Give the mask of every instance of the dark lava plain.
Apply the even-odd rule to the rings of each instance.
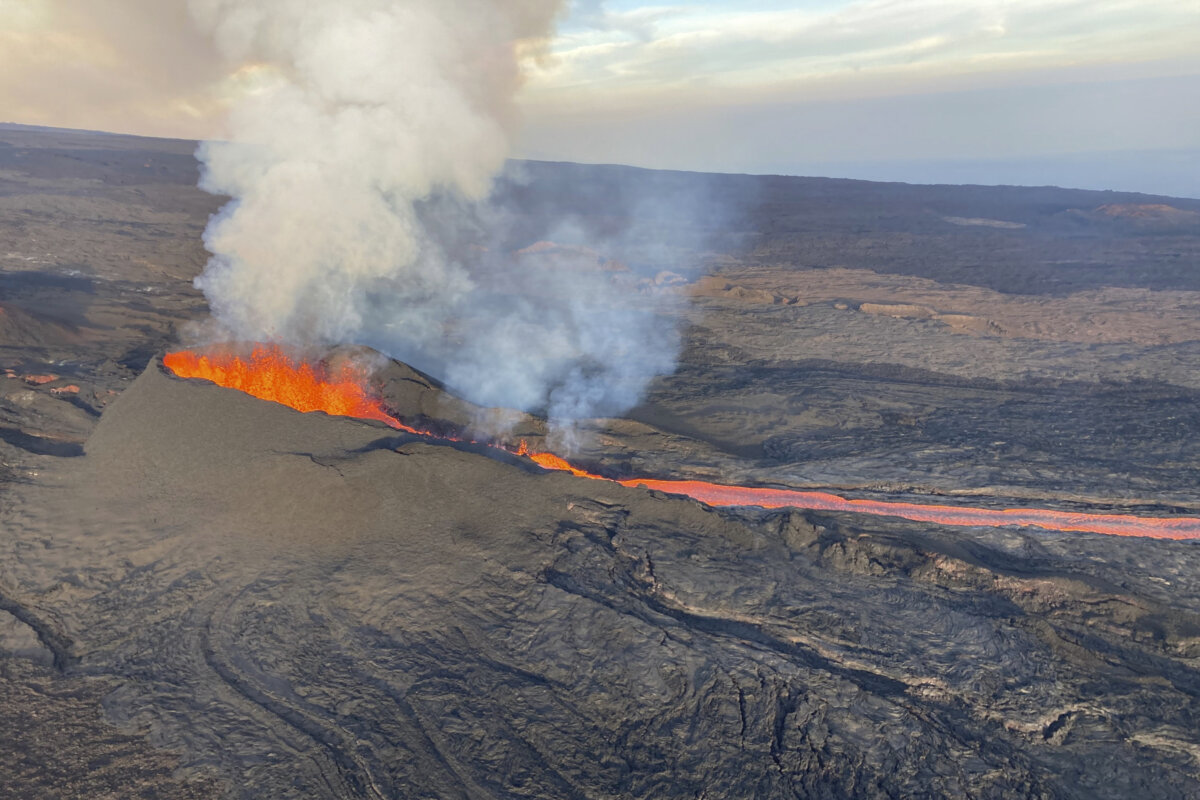
[[[206,261],[199,235],[221,201],[198,191],[192,143],[0,125],[0,574],[0,796],[19,798],[875,798],[1191,798],[1200,796],[1200,573],[1196,544],[1012,529],[942,527],[888,518],[792,511],[715,510],[686,499],[548,472],[498,451],[407,436],[377,424],[298,412],[164,372],[157,357],[208,311],[190,282]],[[1200,201],[1049,188],[916,186],[795,178],[698,175],[530,162],[500,182],[507,228],[485,234],[491,250],[611,272],[641,298],[676,296],[684,344],[680,366],[623,419],[595,421],[575,460],[602,474],[834,489],[851,496],[1167,515],[1200,513]],[[472,414],[435,382],[394,363],[377,376],[394,412],[453,430]],[[605,246],[546,241],[563,213]],[[544,424],[525,416],[515,430],[540,445]]]

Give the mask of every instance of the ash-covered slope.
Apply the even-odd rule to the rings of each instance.
[[[784,513],[733,516],[689,501],[536,469],[513,458],[402,436],[380,425],[298,412],[198,381],[179,381],[154,363],[106,412],[80,459],[42,486],[24,488],[10,517],[21,527],[22,559],[5,554],[4,595],[52,651],[60,679],[101,683],[108,719],[183,755],[184,774],[219,780],[232,797],[529,797],[1190,797],[1198,792],[1195,725],[1200,594],[1187,545],[1007,531],[942,530],[886,520]]]

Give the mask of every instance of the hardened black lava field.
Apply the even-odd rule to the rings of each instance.
[[[957,527],[848,513],[711,507],[671,494],[548,471],[503,447],[418,436],[382,423],[300,412],[166,371],[161,361],[209,311],[191,282],[205,264],[200,232],[222,201],[197,190],[193,143],[0,125],[0,594],[0,793],[22,798],[480,798],[771,797],[1184,798],[1200,796],[1200,576],[1194,543],[1003,527]],[[875,501],[1169,517],[1200,515],[1200,201],[1048,188],[915,186],[835,180],[661,173],[531,162],[496,187],[507,227],[447,249],[462,260],[497,253],[546,269],[606,271],[632,303],[670,293],[683,340],[680,365],[625,416],[588,425],[570,459],[591,473],[810,490]],[[435,370],[375,359],[374,385],[390,415],[443,434],[466,430],[487,413],[443,385]],[[720,197],[720,212],[628,219],[639,195]],[[509,435],[537,451],[557,446],[538,414],[509,414]],[[611,253],[547,238],[565,215]],[[539,286],[496,285],[493,302],[539,302]],[[630,229],[657,231],[654,241],[620,234]]]

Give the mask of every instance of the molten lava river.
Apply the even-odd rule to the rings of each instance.
[[[845,498],[822,492],[732,486],[699,481],[644,479],[614,480],[582,470],[553,453],[529,451],[523,441],[515,454],[527,457],[545,469],[569,472],[575,476],[689,496],[713,506],[789,507],[893,516],[916,521],[962,526],[1022,526],[1054,530],[1181,540],[1200,538],[1200,518],[1181,517],[1167,518],[1114,514],[1078,513],[1028,508],[994,509]],[[162,363],[179,377],[203,379],[305,412],[318,410],[331,414],[379,421],[399,430],[423,436],[434,435],[404,424],[386,412],[380,400],[367,389],[367,374],[348,363],[335,370],[292,360],[276,346],[258,344],[246,359],[231,353],[197,354],[187,350],[165,354]]]

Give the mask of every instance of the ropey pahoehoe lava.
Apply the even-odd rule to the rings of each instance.
[[[523,440],[515,449],[501,444],[491,445],[529,458],[543,468],[595,480],[609,480],[628,487],[639,487],[692,497],[712,506],[810,509],[902,517],[909,520],[956,526],[1019,526],[1052,530],[1179,540],[1200,538],[1200,518],[1075,512],[1030,508],[1000,509],[847,498],[832,493],[760,487],[742,487],[695,480],[636,478],[614,479],[584,470],[555,453],[531,451]],[[379,421],[404,432],[444,439],[455,437],[411,426],[389,413],[377,393],[369,387],[369,370],[345,360],[336,366],[291,357],[279,345],[255,344],[244,357],[236,348],[220,347],[204,353],[182,350],[165,354],[162,363],[179,377],[202,379],[304,412],[319,411],[336,415]]]

